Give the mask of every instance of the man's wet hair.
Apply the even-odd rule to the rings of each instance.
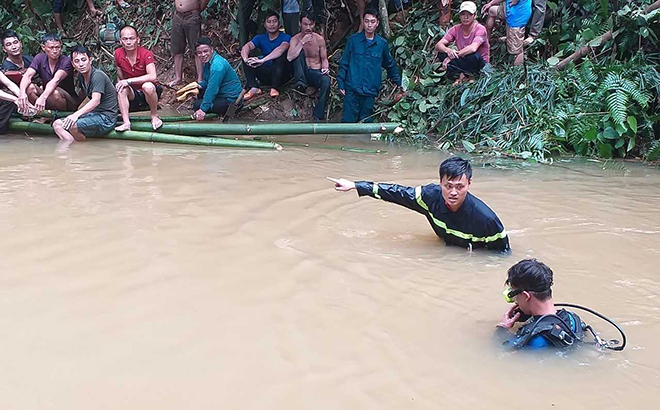
[[[468,182],[472,177],[472,168],[469,161],[465,159],[458,157],[450,157],[442,162],[439,169],[440,180],[441,179],[446,176],[449,180],[453,180],[459,178],[463,175],[467,176]]]
[[[274,10],[270,9],[271,10],[268,10],[265,16],[264,21],[264,22],[271,17],[274,16],[278,18],[278,23],[280,17],[279,13]]]
[[[4,42],[6,39],[15,37],[16,38],[20,41],[20,39],[17,33],[13,30],[5,30],[0,37],[0,44],[1,42],[4,46]]]
[[[205,36],[201,37],[197,40],[195,47],[196,48],[202,45],[206,45],[210,47],[212,47],[212,43],[210,38]]]
[[[375,8],[367,7],[364,12],[364,16],[366,16],[368,14],[373,16],[378,20],[380,19],[378,11]]]
[[[306,10],[300,13],[300,20],[301,22],[303,18],[306,18],[311,21],[315,24],[316,23],[315,18],[315,16],[313,12]]]
[[[540,301],[544,301],[552,297],[553,271],[546,265],[536,259],[523,259],[508,269],[508,277],[506,284],[517,290],[522,290],[530,292]]]
[[[62,42],[62,41],[59,35],[55,33],[48,33],[44,35],[41,40],[41,44],[45,44],[49,41]]]
[[[91,58],[91,54],[88,48],[83,45],[79,44],[72,49],[71,54],[72,59],[74,54],[83,54],[87,55],[88,58]]]

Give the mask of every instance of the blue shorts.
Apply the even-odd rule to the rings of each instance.
[[[105,135],[114,129],[116,123],[116,119],[110,119],[108,116],[98,113],[91,112],[83,115],[77,120],[76,125],[78,129],[87,137],[92,137]]]
[[[52,3],[53,13],[62,13],[64,6],[64,0],[53,0]]]

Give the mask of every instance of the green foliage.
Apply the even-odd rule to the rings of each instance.
[[[551,70],[542,62],[527,62],[524,67],[511,67],[505,58],[505,51],[493,46],[490,59],[497,66],[476,78],[475,82],[456,86],[449,85],[442,72],[436,72],[440,64],[433,61],[432,49],[444,32],[434,24],[438,16],[434,9],[414,9],[409,16],[410,23],[399,26],[393,41],[394,52],[402,67],[404,77],[409,79],[408,96],[389,111],[388,118],[406,124],[407,139],[446,149],[455,147],[471,151],[498,151],[511,155],[545,161],[552,155],[574,152],[579,155],[604,157],[649,156],[652,149],[660,150],[652,143],[659,138],[654,135],[653,125],[658,123],[657,112],[659,107],[660,75],[657,68],[658,54],[625,51],[597,58],[595,64],[588,60],[562,71]],[[553,20],[563,16],[558,28],[546,25],[547,36],[560,35],[552,47],[562,50],[555,62],[589,42],[593,42],[615,24],[610,12],[616,8],[606,1],[574,1],[567,6],[548,3],[550,9],[555,11]],[[622,15],[634,15],[632,10]]]

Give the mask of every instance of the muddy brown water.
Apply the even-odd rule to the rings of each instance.
[[[385,156],[336,151],[294,148],[276,152],[100,141],[75,144],[68,152],[57,153],[53,138],[0,138],[0,400],[2,409],[441,409],[559,408],[564,409],[656,409],[660,388],[660,206],[660,171],[646,166],[628,163],[625,170],[590,162],[566,162],[551,167],[538,165],[483,167],[477,158],[472,192],[484,200],[499,214],[511,236],[513,254],[508,257],[444,247],[421,216],[397,206],[334,191],[324,176],[398,182],[412,185],[434,181],[443,153],[391,149]],[[587,345],[570,354],[505,353],[493,337],[494,327],[507,307],[501,295],[507,267],[525,257],[538,257],[555,270],[555,300],[584,304],[612,317],[626,330],[630,343],[623,353],[602,352]],[[609,325],[585,313],[581,316],[609,338],[619,337]]]

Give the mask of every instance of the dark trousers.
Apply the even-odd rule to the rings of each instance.
[[[230,103],[225,97],[219,97],[214,100],[213,106],[211,112],[222,116],[226,113]],[[196,110],[200,109],[203,99],[204,94],[203,92],[198,95],[198,97],[193,104],[193,108],[196,112]]]
[[[262,65],[253,69],[244,62],[243,63],[243,68],[246,79],[246,86],[248,90],[252,88],[258,88],[259,84],[266,86],[270,86],[273,88],[278,89],[291,78],[291,65],[286,58],[286,52],[282,56],[272,61],[272,65]]]
[[[465,74],[476,74],[484,67],[486,63],[478,51],[466,56],[454,59],[449,62],[446,75],[448,79],[452,79],[462,73]],[[447,53],[439,53],[437,57],[440,62],[444,61],[447,57]]]
[[[291,36],[295,35],[300,32],[299,25],[299,19],[300,13],[283,13],[282,16],[284,24],[285,32]]]
[[[347,123],[352,123],[360,121],[372,115],[375,101],[375,97],[358,94],[350,90],[346,89],[346,93],[344,99],[344,105],[342,122]],[[371,122],[373,119],[369,119],[364,122]]]
[[[329,96],[331,83],[330,77],[326,74],[322,74],[320,69],[311,69],[307,66],[304,51],[302,49],[299,55],[293,62],[294,79],[298,85],[307,86],[311,86],[319,89],[319,99],[313,110],[313,115],[317,120],[321,120],[325,119],[325,114],[327,102]]]
[[[6,133],[9,121],[13,113],[17,111],[17,107],[15,103],[3,100],[0,100],[0,135],[4,134]]]

